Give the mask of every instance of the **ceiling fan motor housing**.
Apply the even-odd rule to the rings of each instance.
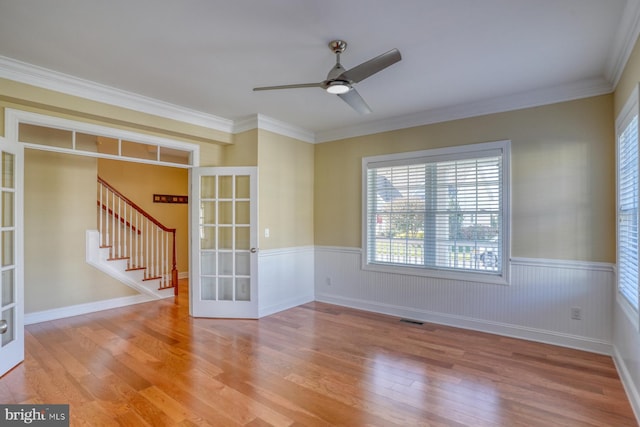
[[[346,50],[347,44],[345,41],[341,40],[334,40],[329,43],[329,45],[330,49],[336,54],[340,54],[344,52]]]

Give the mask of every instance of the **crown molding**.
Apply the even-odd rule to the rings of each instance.
[[[234,134],[254,129],[258,129],[270,131],[281,135],[286,136],[310,143],[315,143],[315,134],[310,131],[270,117],[262,114],[256,114],[245,118],[234,121],[233,132]]]
[[[16,60],[8,57],[0,56],[0,78],[11,80],[54,91],[94,101],[125,108],[232,134],[256,128],[263,129],[311,143],[315,142],[315,135],[311,132],[302,128],[259,114],[235,121],[212,115],[104,85]]]
[[[589,79],[566,85],[551,87],[459,105],[425,111],[409,115],[395,117],[316,133],[261,114],[257,114],[234,121],[161,101],[32,65],[9,58],[0,56],[0,77],[19,82],[107,104],[142,112],[207,128],[232,134],[254,129],[262,129],[310,143],[319,143],[460,119],[538,106],[605,94],[613,91],[614,85],[607,79],[601,78]],[[629,0],[636,5],[640,4],[640,0]],[[622,69],[628,58],[628,54],[624,59]],[[636,18],[640,19],[640,8]]]
[[[0,78],[11,80],[70,95],[149,114],[211,129],[224,132],[231,133],[233,128],[233,121],[137,94],[97,83],[16,60],[8,57],[0,56]]]
[[[534,107],[611,93],[614,87],[604,78],[596,78],[565,85],[551,87],[483,100],[467,104],[429,110],[409,115],[402,116],[316,133],[316,142],[319,143],[414,127],[455,120]]]
[[[237,134],[255,129],[258,129],[259,125],[258,124],[258,114],[254,114],[240,119],[236,119],[234,122],[232,132],[233,134]]]
[[[610,55],[608,59],[605,77],[612,85],[615,89],[619,81],[629,58],[634,48],[640,34],[640,0],[627,0],[611,51]]]

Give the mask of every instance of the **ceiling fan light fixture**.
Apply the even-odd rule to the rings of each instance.
[[[347,92],[351,89],[351,87],[348,82],[340,80],[334,80],[336,81],[329,82],[326,88],[326,91],[331,94],[343,94]]]
[[[294,84],[260,87],[253,88],[254,91],[315,87],[323,89],[328,93],[337,95],[352,108],[360,114],[368,114],[372,111],[353,85],[358,83],[374,74],[379,72],[393,64],[401,60],[401,55],[398,49],[393,49],[347,70],[340,63],[340,56],[346,48],[347,43],[341,40],[335,40],[329,43],[329,47],[336,56],[336,63],[329,71],[325,80],[317,83],[310,83]]]

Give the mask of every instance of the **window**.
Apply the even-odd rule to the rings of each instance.
[[[75,154],[93,157],[132,161],[151,164],[160,164],[175,167],[186,167],[197,166],[199,149],[196,144],[176,141],[154,136],[101,126],[88,123],[75,121],[18,110],[6,109],[7,138],[21,142],[29,148]]]
[[[623,109],[619,118],[616,123],[617,142],[616,146],[617,168],[617,181],[616,185],[617,197],[617,215],[618,275],[617,279],[619,292],[631,305],[634,309],[638,310],[638,200],[639,196],[638,187],[639,182],[638,123],[638,95],[636,90]]]
[[[510,141],[503,141],[450,148],[363,158],[363,215],[363,268],[414,274],[503,283],[508,282],[509,215],[508,210]]]

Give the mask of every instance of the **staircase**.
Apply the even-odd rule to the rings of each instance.
[[[125,284],[144,294],[157,298],[163,298],[178,294],[178,272],[176,266],[176,230],[165,226],[98,176],[97,199],[97,230],[87,230],[87,262]]]

